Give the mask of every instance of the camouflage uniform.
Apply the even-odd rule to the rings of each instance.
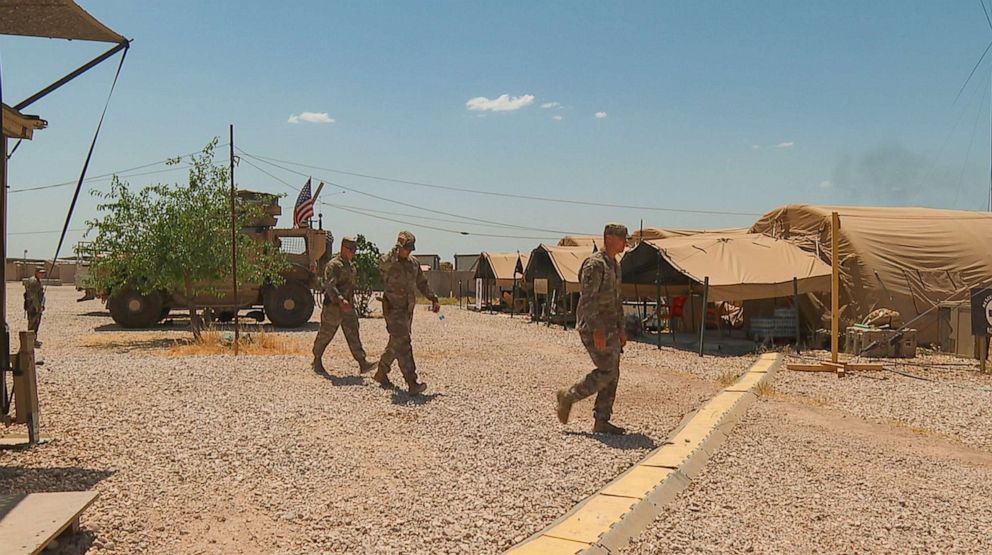
[[[385,386],[389,383],[387,375],[394,360],[396,360],[407,385],[412,388],[418,384],[415,363],[412,348],[411,332],[417,289],[435,304],[439,299],[432,291],[425,275],[416,259],[412,255],[404,260],[399,257],[399,249],[405,246],[412,249],[415,240],[412,233],[402,232],[398,238],[396,246],[382,258],[380,265],[384,287],[382,301],[384,318],[389,336],[389,341],[379,361],[376,380]]]
[[[28,330],[35,332],[36,336],[36,346],[40,346],[40,342],[37,339],[43,312],[45,308],[45,294],[43,285],[36,275],[24,280],[25,293],[24,291],[24,309],[27,314],[28,326]]]
[[[335,335],[339,327],[343,329],[346,340],[353,357],[359,364],[361,371],[367,371],[372,365],[367,360],[366,353],[362,345],[359,333],[359,319],[354,309],[346,311],[341,308],[341,302],[346,301],[354,306],[355,269],[351,262],[338,253],[325,267],[324,284],[324,296],[320,327],[313,346],[314,368],[319,371],[323,369],[321,362],[323,353]],[[343,245],[354,242],[345,237]]]
[[[594,416],[597,423],[605,423],[610,421],[618,384],[621,344],[624,322],[620,291],[621,275],[619,264],[603,248],[584,261],[579,274],[581,288],[579,301],[576,309],[577,327],[581,340],[596,368],[566,391],[570,402],[581,400],[595,393]],[[606,350],[600,351],[595,347],[594,330],[602,330],[606,340]],[[607,227],[608,232],[615,226],[613,233],[626,235],[626,228],[615,224]]]

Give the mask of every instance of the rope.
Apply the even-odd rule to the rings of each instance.
[[[58,258],[71,222],[72,217],[93,153],[99,135],[114,91],[125,60],[130,45],[124,47],[124,49],[102,112],[101,116],[99,120],[80,174],[60,236],[58,244],[53,257],[49,271],[53,271],[55,262]]]

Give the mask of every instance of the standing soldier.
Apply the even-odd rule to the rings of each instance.
[[[24,293],[24,309],[27,314],[28,330],[35,332],[35,347],[39,348],[43,345],[38,339],[38,332],[40,325],[43,311],[45,310],[45,294],[42,282],[46,275],[46,271],[43,265],[36,267],[36,268],[33,276],[24,281],[25,292]]]
[[[322,363],[322,355],[336,333],[339,327],[343,328],[345,337],[352,355],[359,364],[360,372],[366,372],[375,367],[375,363],[367,360],[359,334],[359,320],[354,310],[355,269],[351,262],[355,254],[357,243],[353,237],[344,237],[341,244],[341,251],[325,266],[324,287],[324,296],[320,327],[313,348],[314,359],[312,363],[313,370],[320,374],[326,373]]]
[[[377,371],[373,379],[383,387],[393,387],[388,377],[392,362],[396,360],[409,389],[410,394],[419,394],[426,390],[427,384],[418,382],[411,340],[411,330],[416,298],[416,289],[432,301],[432,312],[437,313],[440,309],[438,298],[432,291],[426,277],[415,258],[411,254],[415,247],[415,236],[406,230],[398,234],[396,246],[384,256],[380,265],[384,284],[384,292],[382,297],[383,311],[389,337],[388,343],[379,361]]]
[[[594,407],[595,424],[592,431],[596,433],[624,434],[626,430],[610,423],[619,377],[620,352],[627,340],[624,328],[622,305],[620,296],[621,274],[616,258],[626,247],[627,228],[619,224],[607,224],[604,230],[604,248],[593,254],[582,264],[579,277],[581,285],[580,297],[577,307],[577,329],[583,344],[595,365],[595,369],[569,389],[557,391],[557,416],[563,424],[567,423],[572,404],[593,394],[597,394]]]

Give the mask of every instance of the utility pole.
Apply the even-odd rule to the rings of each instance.
[[[237,268],[237,240],[238,236],[236,206],[235,170],[234,139],[234,126],[230,123],[230,139],[229,143],[230,151],[230,192],[231,214],[232,254],[232,274],[234,305],[234,355],[237,356],[239,348],[239,315],[240,301],[238,293]]]

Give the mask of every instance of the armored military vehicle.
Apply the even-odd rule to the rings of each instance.
[[[204,295],[193,298],[192,303],[179,291],[155,291],[146,295],[128,286],[114,291],[98,291],[86,287],[87,264],[83,262],[77,273],[77,289],[85,290],[84,300],[95,297],[105,301],[113,320],[124,328],[146,328],[166,318],[172,310],[187,310],[190,305],[201,310],[210,317],[223,321],[232,319],[235,311],[251,310],[258,319],[267,318],[274,326],[290,328],[301,326],[311,319],[315,306],[314,292],[319,289],[324,267],[332,256],[333,236],[329,231],[309,228],[275,228],[281,212],[277,195],[250,191],[238,191],[239,197],[263,207],[261,215],[242,231],[257,241],[273,243],[285,254],[290,266],[281,273],[284,281],[278,285],[263,283],[247,283],[239,281],[237,303],[230,283],[217,284],[215,288],[221,295]],[[86,254],[86,248],[83,244],[77,250]],[[87,253],[91,256],[100,256],[100,253]]]

